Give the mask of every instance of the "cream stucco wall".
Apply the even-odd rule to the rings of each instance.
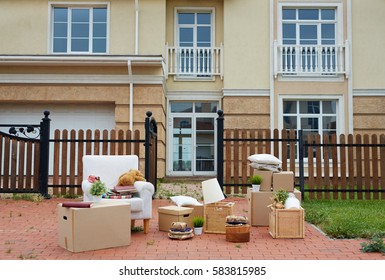
[[[9,0],[2,0],[0,3],[0,26],[5,28],[0,28],[0,54],[47,54],[47,48],[48,16],[47,1],[39,0],[23,0],[19,1]]]
[[[385,66],[384,68],[385,54],[384,50],[385,42],[385,32],[384,28],[385,24],[385,1],[381,0],[372,0],[368,1],[352,0],[352,49],[353,83],[353,87],[356,89],[385,89]]]
[[[110,49],[109,54],[135,54],[135,0],[94,0],[90,1],[74,0],[65,1],[61,0],[54,0],[50,1],[44,0],[2,0],[0,3],[0,26],[8,26],[12,28],[0,28],[0,53],[5,54],[50,54],[50,34],[49,3],[77,4],[86,5],[96,3],[110,3],[110,8],[109,45]],[[165,35],[165,0],[139,0],[139,54],[163,55],[165,49],[164,45]]]
[[[241,0],[243,1],[223,1],[224,5],[224,36],[225,44],[224,73],[225,77],[224,82],[224,88],[229,89],[269,89],[270,53],[270,27],[269,23],[270,17],[269,1]]]

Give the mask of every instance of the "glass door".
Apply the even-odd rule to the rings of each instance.
[[[169,175],[182,176],[192,176],[196,175],[203,176],[208,176],[215,175],[216,142],[215,137],[215,125],[217,102],[171,102],[170,123],[171,128],[169,144],[169,153],[168,165]]]
[[[192,147],[193,143],[192,126],[192,118],[186,117],[175,117],[173,120],[173,148],[172,146],[173,154],[173,171],[184,172],[192,172],[192,160],[193,152]]]

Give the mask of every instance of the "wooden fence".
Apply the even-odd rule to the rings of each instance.
[[[53,171],[52,182],[48,185],[53,188],[53,195],[60,195],[68,194],[72,195],[76,194],[81,195],[82,191],[80,186],[83,179],[83,170],[82,159],[83,155],[136,155],[140,158],[140,154],[144,155],[144,139],[140,139],[140,133],[137,129],[135,132],[120,130],[101,130],[81,130],[77,131],[73,130],[55,130],[54,134],[54,138],[49,141],[53,144]]]
[[[257,153],[263,153],[272,154],[283,161],[281,169],[294,172],[296,184],[304,193],[309,193],[308,198],[313,199],[356,199],[374,200],[385,199],[385,180],[381,180],[385,173],[385,135],[342,135],[338,137],[334,135],[309,135],[300,139],[303,132],[270,130],[253,130],[225,129],[223,136],[223,174],[218,173],[223,179],[224,192],[228,194],[247,193],[248,179],[253,173],[254,169],[249,166],[248,156]]]

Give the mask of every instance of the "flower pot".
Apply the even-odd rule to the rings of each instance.
[[[252,191],[255,192],[259,192],[260,190],[260,185],[257,185],[253,184],[252,187]]]
[[[100,203],[102,200],[102,196],[93,196],[93,202],[98,203]]]
[[[203,227],[194,227],[194,234],[197,235],[201,235],[203,231]]]

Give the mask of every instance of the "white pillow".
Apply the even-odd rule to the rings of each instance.
[[[269,154],[255,154],[248,157],[248,159],[249,161],[258,163],[267,164],[271,164],[278,165],[282,163],[282,161],[277,158],[273,155]]]
[[[203,204],[198,202],[195,198],[187,196],[172,196],[174,197],[170,197],[170,198],[176,205],[180,207],[183,206],[192,206],[203,205]]]

